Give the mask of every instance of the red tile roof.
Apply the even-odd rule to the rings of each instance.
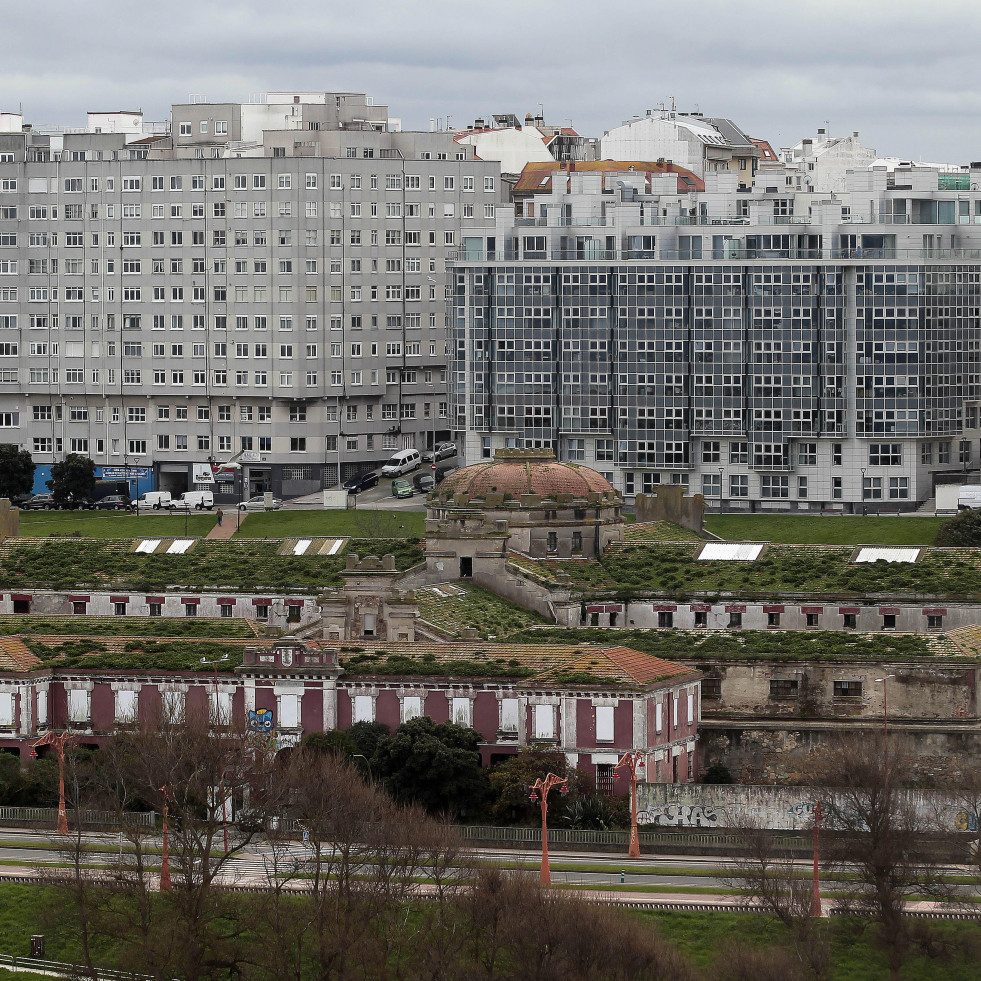
[[[688,169],[674,164],[669,161],[657,162],[601,160],[601,161],[562,162],[556,161],[534,162],[526,164],[514,188],[514,194],[518,196],[550,191],[552,183],[552,175],[557,172],[571,172],[616,173],[633,171],[645,174],[649,177],[673,173],[678,175],[678,192],[705,191],[704,181]]]

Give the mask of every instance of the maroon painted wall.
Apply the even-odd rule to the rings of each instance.
[[[186,695],[185,712],[187,721],[200,725],[209,723],[209,687],[202,685],[194,685],[189,688]]]
[[[428,693],[425,699],[424,706],[424,714],[430,717],[433,721],[437,723],[449,721],[449,716],[450,708],[446,693],[442,691],[438,691]]]
[[[375,720],[388,726],[394,731],[400,724],[400,701],[397,693],[392,690],[380,690],[375,701]]]
[[[156,686],[150,685],[143,685],[138,694],[138,716],[140,720],[153,724],[159,722],[161,715],[162,698]]]
[[[338,714],[337,723],[339,729],[348,729],[352,724],[353,708],[351,696],[347,690],[340,690],[338,693],[338,703],[337,710]]]
[[[106,683],[96,683],[93,687],[91,694],[90,709],[91,727],[94,732],[110,732],[114,729],[115,719],[115,696],[110,684]]]
[[[301,699],[300,723],[305,733],[323,731],[323,707],[324,693],[321,687],[305,689]]]
[[[473,704],[473,726],[482,736],[486,742],[496,742],[499,722],[498,700],[494,692],[476,692]]]

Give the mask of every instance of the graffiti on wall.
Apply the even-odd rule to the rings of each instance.
[[[247,727],[250,732],[268,733],[273,730],[273,713],[271,709],[265,708],[255,710],[249,710]]]
[[[680,804],[667,804],[662,807],[653,807],[638,813],[637,819],[639,825],[666,827],[718,828],[722,822],[723,813],[711,806]]]

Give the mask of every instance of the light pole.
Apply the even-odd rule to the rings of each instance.
[[[615,773],[615,779],[619,779],[620,773],[616,771],[623,767],[627,768],[630,774],[631,788],[631,827],[628,851],[628,857],[635,858],[640,858],[639,837],[637,819],[637,783],[638,777],[637,770],[646,768],[645,754],[637,751],[631,751],[624,754],[614,769]]]
[[[818,800],[815,805],[813,815],[814,819],[813,838],[813,880],[811,914],[817,917],[822,916],[822,907],[820,893],[819,868],[819,826],[824,817],[823,803]]]
[[[861,470],[861,487],[860,489],[862,505],[862,515],[865,516],[866,512],[865,477],[867,468],[863,467]]]
[[[68,731],[57,733],[49,731],[32,744],[31,757],[37,758],[37,747],[51,745],[54,749],[57,755],[59,771],[59,800],[56,833],[63,835],[68,835],[68,828],[65,795],[64,764],[66,747],[74,745],[76,738],[75,734]]]
[[[548,833],[547,824],[548,798],[551,791],[558,785],[562,794],[568,794],[568,778],[560,777],[550,771],[544,779],[540,778],[531,785],[529,798],[532,803],[540,803],[542,822],[542,853],[540,881],[544,885],[551,885],[551,880],[548,853],[547,837]]]
[[[884,790],[887,808],[889,800],[889,780],[888,741],[888,717],[887,686],[886,682],[890,679],[895,678],[895,674],[890,674],[880,678],[874,679],[875,683],[883,683],[883,696],[884,710],[883,714],[884,724]]]
[[[166,784],[159,789],[164,795],[163,812],[162,839],[162,857],[160,875],[160,891],[171,891],[171,881],[168,842],[168,821],[170,796]]]
[[[213,666],[214,673],[215,728],[219,728],[222,724],[220,709],[219,698],[218,665],[228,660],[230,656],[226,653],[220,658],[210,661],[205,658],[201,658],[201,664]],[[226,797],[224,790],[224,771],[223,771],[219,788],[221,794],[222,814],[222,827],[225,855],[229,853],[227,824]]]
[[[360,758],[364,760],[368,771],[369,781],[373,780],[371,768],[370,761],[365,755],[361,754],[352,754],[352,759],[356,758]]]
[[[724,468],[720,466],[719,471],[720,480],[719,503],[719,507],[720,515],[724,510]]]

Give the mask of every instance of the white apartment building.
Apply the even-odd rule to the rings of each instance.
[[[462,230],[493,228],[502,195],[498,163],[481,161],[446,133],[402,132],[399,123],[360,93],[271,93],[247,103],[217,103],[196,99],[174,106],[170,126],[146,125],[137,113],[93,113],[84,128],[37,131],[13,114],[0,115],[0,440],[30,449],[38,466],[36,486],[41,489],[51,464],[69,453],[88,453],[108,479],[128,479],[133,493],[155,487],[176,493],[195,486],[195,476],[236,456],[243,469],[219,475],[218,501],[230,502],[268,489],[284,497],[312,492],[382,463],[395,450],[448,438],[444,257],[459,246]]]

